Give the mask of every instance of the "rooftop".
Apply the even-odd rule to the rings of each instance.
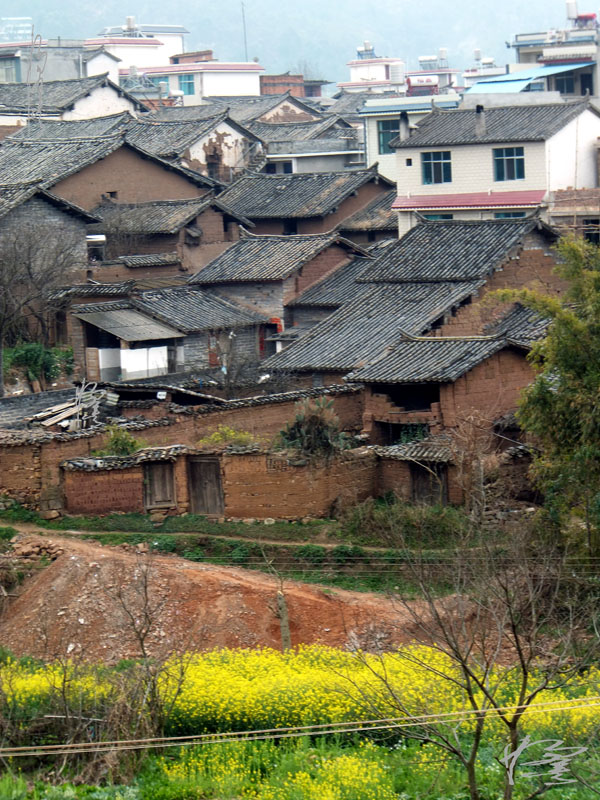
[[[396,190],[392,188],[389,192],[379,194],[372,201],[339,224],[337,228],[344,231],[363,232],[385,230],[397,230],[398,224],[397,213],[391,208],[396,196]]]
[[[302,218],[326,216],[336,210],[341,203],[364,185],[372,181],[381,183],[386,186],[394,185],[390,181],[378,174],[376,166],[363,170],[347,170],[342,172],[300,173],[279,175],[257,174],[249,174],[242,177],[220,195],[221,200],[238,213],[253,219],[260,218]]]
[[[72,108],[76,101],[88,95],[95,89],[108,86],[112,87],[120,96],[127,96],[134,106],[140,110],[146,110],[142,104],[118,86],[108,79],[108,72],[100,75],[87,78],[42,82],[38,84],[12,83],[0,83],[0,112],[9,111],[27,113],[31,111],[46,114],[59,114]]]
[[[598,113],[586,100],[555,104],[539,105],[535,104],[491,107],[478,114],[477,109],[454,110],[436,110],[426,116],[416,125],[416,129],[409,138],[403,141],[398,137],[391,142],[390,147],[405,148],[458,145],[462,144],[543,141],[549,139],[586,109]]]
[[[244,96],[216,96],[205,99],[209,101],[226,106],[229,110],[230,116],[237,121],[243,123],[256,120],[263,115],[274,110],[285,101],[317,120],[321,116],[314,108],[286,92],[282,94],[274,95]]]

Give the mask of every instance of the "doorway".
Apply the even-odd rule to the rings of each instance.
[[[190,513],[200,514],[221,515],[224,510],[224,503],[221,476],[220,463],[218,459],[213,458],[193,457],[188,460],[189,491],[190,497]]]

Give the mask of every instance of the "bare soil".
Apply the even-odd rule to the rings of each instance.
[[[199,651],[227,647],[281,647],[281,630],[277,607],[278,579],[257,571],[195,563],[172,555],[151,555],[134,551],[133,546],[105,546],[87,541],[47,534],[22,533],[15,545],[15,554],[40,567],[40,557],[54,559],[44,568],[34,568],[22,585],[18,597],[11,601],[0,618],[0,642],[16,654],[46,658],[68,656],[109,663],[142,655],[134,632],[147,622],[151,628],[147,640],[149,654],[160,656],[168,652]],[[286,580],[283,585],[293,645],[319,643],[338,647],[361,646],[366,649],[392,646],[415,638],[410,614],[393,600],[380,595],[323,588]]]

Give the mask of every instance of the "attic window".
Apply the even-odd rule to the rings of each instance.
[[[185,230],[185,235],[184,240],[186,245],[191,246],[199,246],[202,236],[202,229],[198,226],[188,226]]]
[[[112,191],[110,191],[106,192],[106,196],[111,199],[117,199],[118,197],[118,191],[114,190]]]

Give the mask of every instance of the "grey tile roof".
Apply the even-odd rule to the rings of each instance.
[[[342,120],[338,118],[328,118],[310,122],[294,123],[271,123],[249,122],[246,127],[264,142],[270,142],[314,139],[327,135],[330,139],[337,135],[334,131],[339,130],[339,136],[350,136],[354,135],[354,129]]]
[[[266,320],[263,316],[217,296],[188,286],[183,286],[154,291],[145,291],[131,299],[134,307],[159,319],[185,333],[189,333],[197,331],[244,327],[255,325]]]
[[[7,137],[5,141],[19,141],[23,140],[52,141],[65,140],[70,141],[81,138],[86,139],[115,134],[124,130],[129,122],[133,119],[129,112],[123,112],[118,114],[90,119],[73,121],[51,120],[32,120],[17,132]]]
[[[108,73],[86,78],[43,82],[39,84],[11,83],[0,83],[0,112],[26,112],[31,109],[35,111],[39,108],[43,114],[59,114],[71,108],[75,102],[91,93],[94,89],[105,86],[111,86],[119,95],[127,97],[139,110],[145,110],[144,105],[108,79]]]
[[[68,471],[107,471],[127,469],[145,462],[168,461],[174,461],[181,455],[199,452],[185,445],[171,445],[169,446],[144,448],[129,456],[118,456],[84,457],[69,459],[61,462],[59,466]]]
[[[97,226],[97,230],[108,231],[116,229],[121,233],[136,234],[174,234],[187,225],[206,209],[213,206],[229,214],[243,224],[252,224],[247,220],[230,211],[216,197],[205,195],[201,197],[187,200],[175,200],[153,201],[136,204],[121,204],[108,202],[96,207],[93,213],[104,221]]]
[[[421,440],[388,446],[376,446],[372,448],[380,458],[405,461],[448,463],[452,461],[452,451],[450,437],[443,435],[437,435]]]
[[[0,185],[18,185],[38,183],[43,187],[48,188],[67,177],[104,158],[122,147],[127,147],[169,170],[185,176],[197,185],[212,188],[221,184],[196,172],[179,166],[144,151],[130,143],[125,142],[121,133],[112,133],[105,136],[67,140],[4,140],[0,146]]]
[[[30,417],[39,412],[54,405],[73,400],[75,396],[75,388],[70,388],[61,390],[48,391],[30,394],[0,398],[0,428],[23,428],[27,425],[25,418]]]
[[[350,373],[347,379],[360,382],[393,383],[443,383],[452,382],[492,355],[507,346],[506,340],[501,338],[475,338],[455,339],[430,337],[418,339],[405,339],[385,349],[383,353],[369,364]]]
[[[82,219],[87,223],[96,223],[100,220],[98,217],[71,202],[59,197],[48,191],[42,189],[34,185],[16,186],[13,185],[7,186],[0,185],[0,218],[7,214],[13,209],[23,204],[33,197],[38,197],[43,199],[67,213]]]
[[[489,326],[489,333],[504,337],[511,342],[529,348],[535,342],[545,338],[551,320],[543,317],[536,312],[517,303],[513,308],[496,323]]]
[[[364,252],[361,248],[346,240],[336,233],[288,236],[258,236],[251,234],[246,235],[220,255],[198,273],[190,278],[190,284],[209,284],[234,282],[274,281],[283,280],[332,244],[337,244],[352,252]]]
[[[124,264],[130,268],[139,268],[151,266],[167,266],[179,263],[180,259],[177,252],[171,253],[164,253],[122,256],[118,257],[116,261]]]
[[[167,106],[155,109],[149,113],[145,119],[151,120],[178,121],[200,121],[220,115],[227,112],[228,108],[226,103],[217,103],[209,102],[198,105],[186,106]]]
[[[264,366],[275,370],[348,372],[377,357],[385,347],[398,341],[407,333],[415,335],[425,332],[432,324],[464,299],[476,292],[483,281],[466,282],[439,282],[435,284],[412,283],[372,285],[368,291],[347,303],[314,327],[300,339],[266,361]]]
[[[341,172],[301,173],[280,175],[250,174],[242,177],[220,195],[220,199],[235,211],[251,219],[280,218],[297,218],[320,217],[331,213],[347,198],[368,182],[375,181],[389,187],[391,182],[379,175],[375,167],[364,170],[349,170]]]
[[[364,277],[358,280],[393,282],[411,281],[468,280],[479,279],[491,273],[522,240],[524,236],[537,228],[537,219],[517,219],[513,220],[470,221],[424,221],[414,227],[400,239],[384,249]]]
[[[72,314],[83,321],[110,333],[123,341],[132,342],[177,338],[181,338],[183,334],[176,328],[171,327],[138,311],[127,301],[114,301],[112,302],[74,305],[71,309]]]
[[[364,208],[359,210],[338,225],[338,229],[345,231],[353,231],[358,232],[363,231],[392,230],[396,231],[398,227],[398,218],[397,214],[391,207],[396,195],[396,190],[393,189],[386,193],[383,193],[377,196],[368,204]]]
[[[475,109],[453,110],[436,110],[424,117],[417,125],[415,131],[408,140],[401,141],[398,137],[391,142],[391,146],[399,148],[460,145],[461,144],[542,141],[551,137],[587,108],[594,110],[586,101],[576,101],[557,104],[539,105],[533,103],[526,105],[493,107],[485,109],[485,129],[478,132],[476,123],[482,119]]]
[[[337,308],[372,290],[372,285],[356,282],[357,277],[362,274],[371,262],[368,258],[354,258],[350,263],[338,269],[315,284],[306,289],[299,297],[287,304],[292,307],[297,306],[312,306]]]
[[[229,115],[238,122],[245,123],[257,119],[264,114],[277,108],[282,102],[287,101],[302,111],[316,117],[320,116],[319,112],[305,103],[299,98],[294,97],[287,93],[276,95],[244,96],[215,96],[205,99],[219,106],[224,106],[229,109]]]

